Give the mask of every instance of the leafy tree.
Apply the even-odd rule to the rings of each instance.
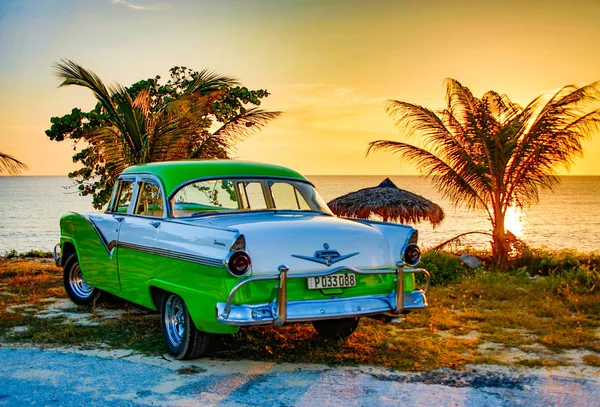
[[[455,205],[484,210],[492,226],[492,247],[494,263],[503,268],[507,262],[509,248],[505,226],[505,215],[510,206],[522,208],[538,201],[539,189],[552,189],[560,183],[555,171],[558,166],[569,166],[574,158],[583,154],[581,141],[600,127],[600,81],[583,87],[565,86],[554,94],[539,96],[523,108],[510,101],[507,96],[489,90],[482,98],[474,97],[469,89],[452,79],[447,79],[446,108],[437,112],[410,103],[393,100],[387,101],[386,110],[403,134],[419,138],[422,142],[421,147],[407,143],[379,139],[370,143],[367,154],[372,150],[390,151],[415,164],[421,173],[430,177],[439,191]]]
[[[14,175],[19,173],[23,170],[29,169],[27,165],[15,158],[7,154],[0,152],[0,173],[5,172],[10,173],[8,174]]]
[[[217,158],[230,158],[230,154],[235,143],[259,130],[268,122],[278,116],[281,112],[270,112],[248,105],[259,106],[262,99],[270,94],[265,90],[252,90],[239,86],[237,80],[204,70],[199,72],[183,67],[175,67],[170,70],[170,78],[164,86],[160,84],[160,76],[137,82],[128,88],[118,85],[107,87],[98,76],[70,60],[64,60],[55,66],[57,75],[62,81],[59,86],[75,85],[85,87],[92,91],[98,102],[92,111],[84,112],[76,108],[69,114],[51,119],[52,127],[45,132],[51,140],[62,141],[69,138],[74,144],[74,150],[79,142],[84,141],[87,145],[73,156],[73,161],[80,163],[84,166],[68,175],[75,180],[82,195],[93,194],[93,206],[100,209],[109,199],[116,178],[127,166],[149,162],[184,159]]]

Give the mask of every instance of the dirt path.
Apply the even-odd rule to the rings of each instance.
[[[66,349],[15,348],[4,344],[0,346],[0,405],[24,405],[99,406],[109,404],[117,406],[152,405],[249,406],[319,406],[396,406],[400,405],[473,406],[593,406],[600,398],[600,376],[591,369],[518,369],[493,366],[472,366],[463,371],[441,370],[418,373],[404,373],[372,367],[331,367],[315,365],[277,364],[254,362],[224,362],[206,359],[189,362],[173,361],[166,357],[146,357],[126,351],[86,351]]]

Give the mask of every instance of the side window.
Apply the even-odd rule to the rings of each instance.
[[[270,187],[272,196],[277,209],[306,210],[310,210],[310,207],[296,188],[291,184],[284,182],[270,182]]]
[[[264,196],[261,183],[257,181],[247,181],[245,182],[241,182],[239,186],[242,191],[242,194],[245,196],[247,205],[244,209],[254,209],[252,210],[266,209],[267,207]]]
[[[159,187],[154,182],[144,181],[140,182],[139,195],[136,207],[135,214],[148,216],[161,217],[163,214],[163,198]]]
[[[119,180],[117,187],[117,193],[114,205],[113,204],[112,212],[120,213],[124,214],[128,212],[128,209],[131,203],[133,193],[134,185],[133,181],[125,180]]]

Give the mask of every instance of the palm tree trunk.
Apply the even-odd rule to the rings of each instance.
[[[501,209],[502,208],[495,208],[494,213],[493,228],[492,255],[495,266],[499,269],[504,269],[506,266],[508,255],[508,244],[506,239],[505,226],[505,215]]]

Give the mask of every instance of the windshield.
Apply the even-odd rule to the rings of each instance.
[[[326,204],[311,184],[299,181],[272,179],[212,179],[198,181],[185,185],[176,192],[170,200],[173,216],[177,218],[201,216],[206,214],[225,213],[235,211],[278,210],[293,211],[310,211],[333,215]]]

